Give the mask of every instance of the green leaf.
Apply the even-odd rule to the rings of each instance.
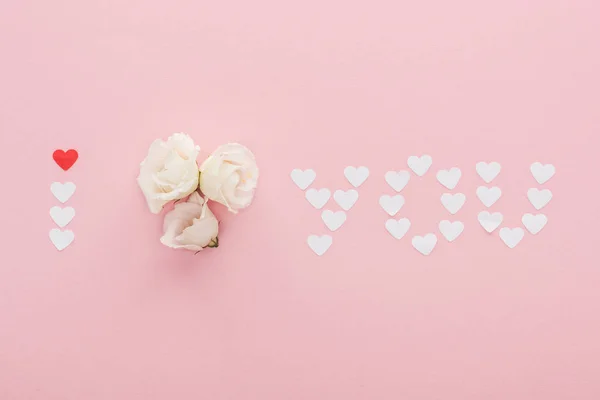
[[[219,244],[218,236],[211,240],[207,247],[212,248],[218,248]]]

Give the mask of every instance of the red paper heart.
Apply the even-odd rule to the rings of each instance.
[[[71,168],[78,158],[78,153],[75,149],[70,149],[66,152],[62,150],[58,149],[59,150],[54,151],[53,156],[54,161],[56,162],[59,167],[66,171]]]

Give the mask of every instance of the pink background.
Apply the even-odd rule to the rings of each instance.
[[[600,396],[600,270],[597,259],[599,134],[600,128],[600,4],[595,0],[321,1],[127,1],[4,1],[0,7],[0,143],[2,150],[2,260],[0,264],[0,396],[1,400],[316,399],[597,400]],[[149,213],[134,178],[151,141],[180,130],[193,136],[206,154],[225,141],[240,141],[254,150],[261,167],[260,187],[254,205],[240,215],[224,217],[218,250],[196,255],[171,251],[158,243],[162,219]],[[451,218],[438,201],[444,190],[433,177],[438,168],[462,167],[464,176],[456,190],[467,194],[467,204],[455,217],[465,222],[465,232],[454,244],[441,241],[429,258],[416,253],[407,238],[396,242],[384,229],[385,214],[376,203],[382,193],[392,193],[382,178],[386,170],[405,168],[408,155],[432,154],[433,170],[404,189],[407,203],[401,214],[413,220],[412,234],[435,232],[439,219]],[[481,181],[473,171],[476,161],[501,161],[504,170],[494,182],[505,192],[493,210],[504,212],[506,226],[519,226],[522,213],[534,211],[524,193],[536,185],[527,168],[534,161],[555,163],[558,174],[545,185],[555,197],[543,211],[549,218],[548,226],[510,251],[495,234],[486,235],[475,218],[483,208],[473,193]],[[367,165],[372,177],[359,189],[360,199],[324,257],[316,257],[306,246],[306,236],[326,232],[318,214],[288,178],[292,168],[315,168],[317,187],[348,188],[341,172],[346,165]],[[58,204],[48,189],[52,181],[74,181],[79,189],[68,203],[78,212],[70,226],[76,241],[61,253],[48,240],[50,207]],[[81,159],[66,173],[50,159],[56,148],[77,148]]]

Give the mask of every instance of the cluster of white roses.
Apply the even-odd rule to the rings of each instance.
[[[169,137],[167,141],[157,140],[152,143],[146,157],[140,165],[140,172],[137,181],[145,196],[150,211],[155,214],[160,213],[164,206],[173,201],[177,202],[172,210],[166,214],[163,227],[164,234],[159,241],[170,248],[181,248],[194,251],[199,251],[207,247],[218,247],[218,221],[208,206],[209,200],[223,204],[233,213],[250,205],[253,199],[258,177],[258,170],[253,153],[241,144],[228,144],[219,146],[199,167],[196,160],[200,149],[187,134],[178,133]]]

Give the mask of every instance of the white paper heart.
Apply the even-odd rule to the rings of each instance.
[[[51,229],[49,235],[51,241],[57,249],[57,250],[62,251],[72,243],[74,239],[74,233],[69,230]]]
[[[55,182],[51,184],[51,191],[55,198],[62,203],[64,203],[69,200],[76,190],[76,185],[72,182],[61,183],[59,182]]]
[[[304,190],[308,188],[314,181],[316,177],[316,172],[311,169],[304,170],[298,169],[294,169],[291,173],[291,179],[300,189]]]
[[[549,203],[552,198],[552,192],[548,189],[540,190],[536,188],[530,188],[527,193],[528,198],[536,210],[540,210]]]
[[[345,222],[347,217],[345,211],[340,211],[334,212],[330,210],[324,210],[321,215],[321,217],[326,226],[333,232],[340,228]]]
[[[499,227],[503,220],[503,215],[499,212],[490,213],[487,211],[483,211],[478,214],[478,220],[481,225],[489,234]]]
[[[432,157],[428,155],[423,155],[420,157],[414,156],[410,156],[407,161],[408,165],[415,174],[419,176],[423,176],[429,169],[432,164]]]
[[[534,215],[529,213],[525,213],[522,218],[522,223],[530,233],[534,235],[538,233],[544,228],[548,220],[545,214],[538,214]]]
[[[310,235],[307,240],[308,245],[314,253],[320,256],[324,254],[330,247],[332,243],[332,237],[329,235],[324,235],[320,236],[314,235]]]
[[[428,255],[432,252],[435,247],[437,243],[437,237],[434,233],[430,233],[423,236],[414,236],[412,240],[412,244],[415,249],[424,255]]]
[[[393,216],[402,208],[405,203],[405,200],[403,196],[398,194],[393,196],[387,195],[382,195],[379,200],[379,203],[383,210],[391,216]]]
[[[385,224],[387,230],[394,238],[399,239],[405,236],[409,229],[411,225],[410,221],[406,218],[402,218],[398,220],[392,219],[388,219]]]
[[[305,191],[305,196],[311,205],[317,209],[321,209],[328,201],[331,196],[331,194],[329,190],[325,188],[321,189],[316,189],[312,188]]]
[[[461,209],[464,204],[466,200],[466,196],[462,193],[451,194],[449,193],[444,193],[441,197],[441,201],[444,207],[453,215],[457,213]]]
[[[501,170],[501,165],[497,162],[485,163],[487,162],[480,162],[476,164],[476,170],[478,174],[486,183],[490,183],[497,177]]]
[[[452,222],[447,220],[444,220],[439,223],[439,229],[443,236],[450,242],[454,241],[464,230],[464,224],[460,221],[456,221]]]
[[[524,235],[524,230],[519,227],[511,229],[512,228],[504,227],[500,229],[499,236],[509,248],[513,248],[523,239]]]
[[[65,227],[67,225],[71,222],[75,215],[75,210],[71,207],[67,207],[63,208],[55,206],[50,209],[50,215],[54,222],[61,228]]]
[[[359,195],[357,191],[353,189],[346,191],[340,190],[336,190],[334,194],[334,199],[341,208],[346,211],[350,210],[354,205],[358,199]]]
[[[489,207],[496,203],[501,196],[502,193],[500,188],[495,186],[491,188],[484,186],[479,186],[476,191],[477,196],[486,207]]]
[[[344,169],[344,174],[346,178],[353,186],[357,188],[365,182],[369,175],[369,168],[362,166],[357,167],[349,166]]]
[[[530,170],[533,176],[539,184],[543,184],[553,177],[555,173],[555,167],[551,164],[547,164],[543,165],[543,164],[539,162],[535,162],[530,166]]]
[[[410,172],[403,170],[399,171],[388,171],[385,175],[385,179],[389,186],[397,192],[400,192],[408,183],[410,179]]]
[[[454,189],[457,185],[460,179],[462,174],[460,168],[454,167],[449,170],[439,170],[436,176],[438,181],[444,186],[449,189]]]

